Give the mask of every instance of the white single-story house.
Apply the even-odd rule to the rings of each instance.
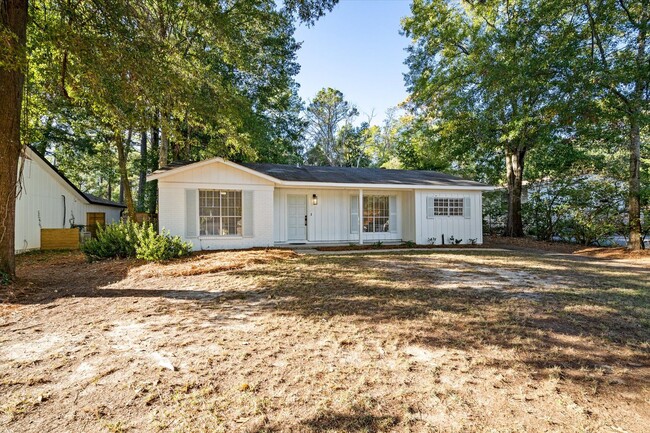
[[[118,221],[125,206],[83,192],[73,184],[46,159],[31,147],[26,146],[18,166],[22,168],[22,174],[16,206],[15,247],[16,252],[22,252],[34,249],[39,249],[41,245],[41,229],[56,228],[70,228],[77,225],[94,226],[98,223],[109,223]]]
[[[420,244],[449,243],[451,238],[462,239],[462,243],[482,243],[482,191],[493,190],[491,186],[432,171],[396,170],[365,168],[299,166],[260,163],[237,164],[218,157],[200,162],[171,164],[150,174],[147,180],[157,180],[159,193],[159,227],[192,242],[195,250],[228,249],[277,246],[290,244],[363,243],[411,241]]]

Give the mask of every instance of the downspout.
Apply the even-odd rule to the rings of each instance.
[[[66,215],[67,211],[66,206],[66,199],[65,195],[62,194],[63,202],[63,224],[62,228],[65,228],[66,222]]]

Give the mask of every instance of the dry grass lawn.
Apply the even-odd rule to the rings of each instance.
[[[315,256],[275,250],[202,254],[183,261],[160,265],[125,260],[87,264],[78,253],[33,254],[20,257],[18,283],[7,291],[0,312],[0,432],[391,432],[478,431],[647,432],[650,428],[650,272],[646,262],[610,261],[563,255],[484,251],[379,253]]]

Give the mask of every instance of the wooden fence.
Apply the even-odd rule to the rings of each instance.
[[[70,229],[41,229],[41,250],[70,249],[79,249],[80,243],[80,232],[78,228],[74,228]]]

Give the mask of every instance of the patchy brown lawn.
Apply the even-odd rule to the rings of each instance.
[[[275,250],[202,254],[183,261],[161,265],[122,260],[87,264],[77,252],[28,255],[20,258],[20,282],[9,290],[0,310],[0,432],[141,431],[188,432],[357,432],[506,431],[645,432],[650,424],[650,272],[644,264],[566,256],[472,250],[447,253],[433,251],[315,256]]]

